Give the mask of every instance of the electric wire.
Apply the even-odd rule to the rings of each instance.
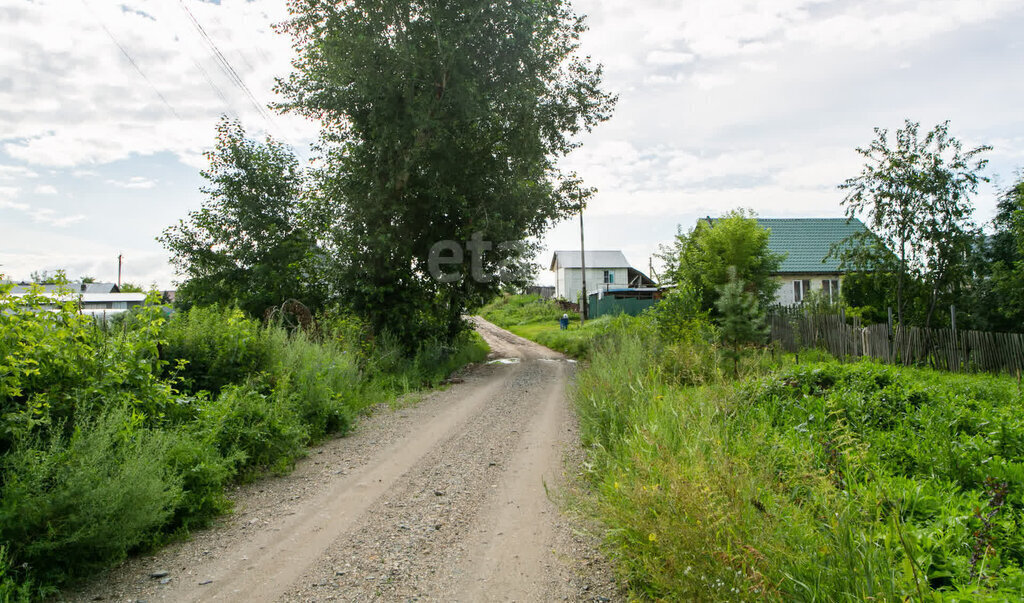
[[[186,4],[184,0],[179,0],[179,4],[182,8],[197,31],[211,50],[218,65],[231,82],[245,94],[251,104],[265,121],[276,129],[280,129],[265,107],[260,103],[230,62],[209,35],[206,30]]]
[[[138,64],[130,53],[114,35],[93,10],[86,0],[81,0],[82,3],[98,25],[102,28],[135,70],[143,79],[176,119],[182,120],[182,118],[168,100],[159,90]]]

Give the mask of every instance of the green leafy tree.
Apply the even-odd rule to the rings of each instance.
[[[980,174],[988,162],[978,156],[991,148],[984,146],[965,151],[961,142],[949,134],[948,121],[938,125],[921,137],[918,123],[907,120],[891,142],[887,130],[875,127],[876,138],[868,147],[856,149],[867,161],[860,174],[839,186],[847,194],[843,201],[848,217],[863,215],[871,233],[853,237],[845,243],[849,247],[843,262],[852,269],[863,271],[892,269],[896,277],[896,307],[898,320],[903,323],[909,299],[908,292],[913,281],[921,281],[927,289],[925,325],[929,327],[941,297],[956,294],[964,285],[969,275],[969,259],[978,231],[972,219],[973,205],[971,198],[980,182],[988,180]]]
[[[33,271],[30,275],[30,279],[32,283],[44,285],[51,285],[66,282],[66,277],[63,270],[58,270],[54,272],[51,272],[47,270],[43,270],[39,271]]]
[[[712,222],[702,220],[687,233],[678,234],[672,247],[662,247],[660,257],[666,263],[665,277],[668,281],[689,289],[699,298],[701,310],[714,310],[722,286],[730,282],[731,268],[747,291],[751,292],[763,308],[773,303],[779,284],[772,274],[778,270],[784,256],[771,251],[768,246],[770,232],[759,226],[752,211],[735,210]]]
[[[502,285],[496,274],[504,271],[505,281],[526,281],[534,245],[501,243],[534,240],[554,221],[579,210],[591,192],[573,175],[559,172],[556,161],[575,147],[574,136],[608,118],[615,99],[600,89],[602,71],[577,53],[584,22],[561,0],[485,3],[470,1],[357,0],[339,3],[316,0],[292,0],[291,19],[282,28],[293,36],[298,55],[294,73],[278,87],[289,101],[282,107],[318,120],[323,124],[321,168],[317,173],[323,212],[336,225],[324,239],[331,242],[330,279],[347,304],[378,330],[389,330],[409,347],[431,337],[451,341],[465,326],[461,316],[493,298]],[[431,267],[431,251],[447,240],[442,257],[451,261],[441,279]]]
[[[978,238],[976,251],[972,257],[972,269],[974,276],[970,286],[965,292],[963,305],[967,314],[966,318],[971,327],[981,330],[1005,332],[1019,332],[1024,330],[1024,174],[1001,194],[991,232]]]
[[[119,290],[123,293],[141,293],[146,292],[142,286],[132,283],[128,282],[124,282],[119,286]]]
[[[763,312],[755,295],[749,291],[734,269],[729,269],[729,280],[718,288],[719,294],[716,304],[719,315],[720,336],[725,347],[725,355],[732,359],[734,364],[734,377],[739,378],[738,364],[744,347],[753,344],[762,344],[769,333]]]
[[[999,307],[1000,313],[1006,320],[1005,325],[1017,325],[1012,330],[1024,330],[1024,175],[1018,182],[1004,193],[995,222],[997,233],[994,241],[993,258],[993,278],[995,282],[995,289],[1001,300]]]
[[[235,303],[251,315],[261,316],[268,307],[279,305],[289,299],[296,299],[314,308],[319,305],[323,297],[310,268],[316,245],[305,222],[303,200],[305,176],[294,154],[285,145],[270,138],[262,143],[247,138],[241,125],[225,118],[218,124],[216,148],[207,154],[211,167],[201,173],[210,185],[202,190],[208,197],[202,208],[189,214],[189,218],[165,230],[158,240],[170,251],[172,263],[186,279],[179,287],[176,300],[185,306]]]

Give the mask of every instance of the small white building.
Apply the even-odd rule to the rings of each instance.
[[[54,308],[59,304],[72,300],[76,301],[81,312],[95,317],[102,318],[123,312],[145,303],[146,293],[121,293],[116,285],[108,283],[90,283],[84,284],[70,283],[64,286],[46,285],[39,286],[41,290],[40,295],[50,301],[45,307]],[[27,296],[33,285],[16,285],[10,290],[10,295],[15,298]]]
[[[654,285],[650,278],[630,265],[620,250],[595,250],[586,252],[585,258],[586,270],[586,281],[588,293],[618,289],[645,287],[650,287]],[[580,251],[555,251],[549,268],[556,273],[555,298],[578,303],[583,284],[583,272]]]

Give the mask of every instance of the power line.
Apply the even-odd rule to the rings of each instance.
[[[209,35],[203,26],[188,7],[184,0],[179,0],[179,3],[191,22],[210,49],[219,67],[229,80],[245,94],[251,104],[265,121],[276,129],[281,130],[278,125],[263,105],[262,106],[227,58]]]
[[[93,18],[106,33],[139,75],[142,77],[167,108],[177,119],[182,120],[182,118],[141,68],[128,51],[118,40],[92,9],[85,0],[81,1]]]
[[[218,96],[232,115],[237,119],[238,117],[233,105],[226,96],[218,85],[214,81],[208,72],[197,59],[193,58],[193,63],[202,74],[210,86]]]

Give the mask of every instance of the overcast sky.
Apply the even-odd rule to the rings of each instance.
[[[586,215],[588,248],[622,249],[635,266],[646,269],[651,254],[699,217],[747,206],[765,217],[841,217],[839,182],[858,173],[861,162],[854,148],[871,143],[874,127],[899,128],[905,117],[922,123],[923,130],[949,118],[952,133],[969,145],[991,144],[989,175],[995,180],[976,197],[979,223],[992,218],[997,190],[1013,181],[1024,163],[1024,3],[1020,0],[577,0],[576,9],[590,17],[583,50],[605,65],[607,87],[621,96],[614,118],[598,128],[564,164],[600,190]],[[216,120],[225,113],[238,117],[254,136],[267,132],[304,150],[317,134],[316,124],[257,110],[273,100],[273,81],[289,72],[290,41],[270,28],[286,16],[284,0],[121,0],[0,0],[0,272],[21,280],[34,270],[66,268],[70,275],[115,280],[118,254],[124,254],[124,280],[168,287],[175,277],[155,236],[201,204],[203,153],[212,145]],[[557,225],[545,240],[549,250],[579,248],[578,222]],[[546,267],[550,253],[540,258],[542,283],[554,282]]]

